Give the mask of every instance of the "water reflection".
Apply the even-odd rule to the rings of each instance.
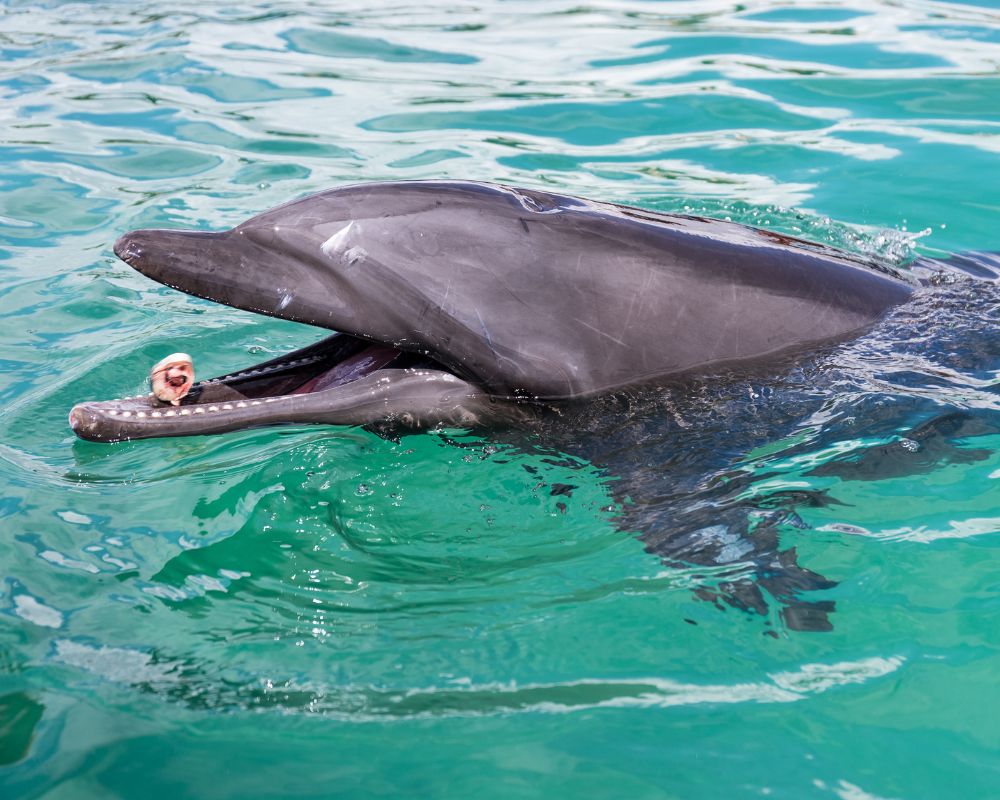
[[[0,696],[0,767],[13,764],[21,760],[28,754],[35,735],[35,729],[44,712],[45,706],[23,692],[14,692]]]

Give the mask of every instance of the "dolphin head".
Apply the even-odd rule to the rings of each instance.
[[[216,432],[283,422],[369,423],[388,418],[420,425],[460,423],[517,412],[525,400],[569,400],[693,370],[758,359],[858,332],[910,295],[910,287],[894,275],[827,248],[721,221],[661,214],[503,186],[457,182],[403,182],[352,186],[320,193],[268,211],[224,232],[141,230],[125,234],[115,244],[115,254],[144,275],[183,292],[240,309],[326,328],[338,333],[306,349],[193,385],[181,398],[166,402],[156,395],[76,405],[69,424],[81,437],[101,441]]]
[[[138,230],[122,235],[114,245],[114,254],[140,273],[171,288],[224,305],[338,331],[319,343],[266,362],[196,383],[176,405],[150,395],[76,404],[70,413],[70,427],[82,438],[99,441],[215,433],[269,424],[304,422],[363,424],[389,419],[404,425],[471,424],[488,412],[495,417],[499,408],[476,383],[458,376],[463,371],[436,361],[420,337],[412,335],[413,307],[426,302],[385,263],[398,260],[399,235],[366,198],[367,193],[345,190],[318,195],[274,209],[228,231]],[[426,198],[416,198],[395,216],[395,221],[428,206]]]
[[[539,392],[530,377],[518,375],[532,359],[531,347],[509,347],[501,358],[496,351],[498,304],[505,301],[494,292],[502,275],[489,264],[494,259],[506,260],[506,269],[526,269],[523,229],[515,212],[524,210],[507,189],[483,184],[414,182],[350,186],[310,196],[258,215],[228,231],[140,230],[125,234],[115,244],[115,253],[133,268],[156,281],[189,294],[241,309],[325,328],[408,351],[432,355],[452,371],[503,393]],[[552,371],[537,359],[528,369],[541,377]]]

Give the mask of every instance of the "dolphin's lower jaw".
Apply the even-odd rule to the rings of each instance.
[[[77,404],[69,414],[69,425],[80,438],[100,442],[113,442],[136,439],[222,433],[265,425],[307,423],[362,425],[388,420],[402,427],[422,428],[437,425],[470,426],[487,415],[496,416],[498,405],[477,387],[459,378],[425,358],[339,334],[281,358],[196,384],[176,407],[149,395]]]

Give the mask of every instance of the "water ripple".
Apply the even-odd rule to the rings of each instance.
[[[61,639],[55,641],[53,659],[112,681],[122,682],[193,707],[232,711],[282,710],[291,713],[322,714],[352,722],[429,717],[472,716],[537,712],[555,714],[585,711],[601,708],[665,708],[703,704],[780,703],[795,702],[840,687],[876,680],[899,670],[906,660],[900,656],[880,657],[830,664],[804,664],[797,670],[772,674],[767,681],[729,684],[691,684],[664,678],[610,679],[581,679],[557,683],[515,684],[474,684],[458,677],[445,686],[393,690],[371,686],[326,687],[269,678],[253,683],[212,689],[198,684],[192,667],[145,652]]]

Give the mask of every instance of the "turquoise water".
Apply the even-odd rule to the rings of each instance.
[[[718,376],[673,389],[650,408],[611,400],[535,436],[457,430],[387,440],[362,430],[312,427],[102,446],[75,440],[65,418],[74,401],[135,393],[154,360],[177,349],[193,353],[200,375],[218,374],[316,339],[315,331],[194,300],[153,284],[115,260],[109,247],[122,231],[157,225],[221,229],[299,195],[352,181],[449,177],[501,181],[671,211],[705,213],[774,228],[897,262],[1000,249],[1000,16],[993,2],[734,3],[619,0],[435,4],[263,2],[230,6],[180,3],[0,3],[0,400],[0,796],[23,798],[195,797],[980,798],[1000,793],[1000,416],[1000,295],[995,284],[959,278],[922,293],[866,335],[770,374]]]

